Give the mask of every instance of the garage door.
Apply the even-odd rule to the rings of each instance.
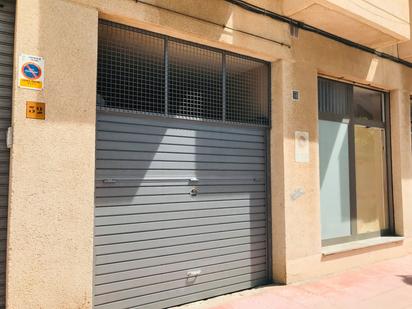
[[[8,196],[8,187],[9,155],[9,151],[6,146],[6,140],[7,130],[11,123],[11,115],[12,85],[13,65],[13,51],[14,29],[14,19],[15,5],[14,1],[0,0],[0,308],[4,308],[5,304],[5,270],[6,248]]]
[[[165,308],[265,284],[269,281],[267,217],[267,183],[268,65],[264,62],[229,54],[108,22],[100,21],[96,149],[95,252],[94,308]]]

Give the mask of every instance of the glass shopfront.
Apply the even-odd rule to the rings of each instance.
[[[384,92],[374,90],[323,78],[319,78],[318,82],[319,92],[319,146],[320,168],[321,217],[322,237],[323,245],[338,243],[390,234],[393,226],[392,222],[390,170],[389,132],[389,118],[387,114],[388,95]]]

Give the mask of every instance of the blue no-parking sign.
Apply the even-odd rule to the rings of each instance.
[[[38,90],[42,90],[44,86],[44,60],[42,57],[27,55],[20,55],[19,70],[19,87],[24,88]]]
[[[40,66],[35,63],[32,63],[31,62],[23,64],[22,71],[23,75],[28,79],[32,80],[36,80],[40,78],[42,74],[42,70],[41,70]]]

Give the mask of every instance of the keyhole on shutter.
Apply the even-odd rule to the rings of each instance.
[[[196,196],[198,193],[198,189],[195,187],[193,187],[190,191],[190,195],[192,196]]]

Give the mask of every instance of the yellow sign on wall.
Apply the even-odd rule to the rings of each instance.
[[[28,101],[26,103],[26,118],[35,119],[39,119],[44,120],[45,118],[45,103]]]
[[[19,86],[23,88],[34,89],[42,89],[43,85],[42,82],[38,81],[24,80],[26,79],[20,79],[19,84]]]

